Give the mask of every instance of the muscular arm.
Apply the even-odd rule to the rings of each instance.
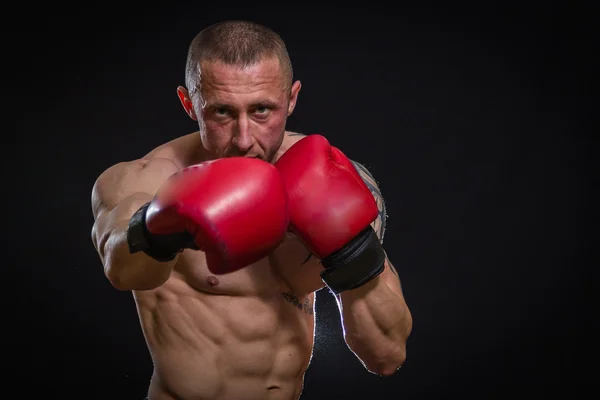
[[[376,374],[387,376],[392,374],[404,363],[406,355],[406,342],[412,329],[412,317],[404,299],[398,274],[391,262],[386,256],[384,271],[376,278],[361,287],[340,293],[337,297],[338,304],[341,314],[345,340],[348,346],[361,361],[368,370]],[[370,189],[377,202],[379,210],[379,215],[372,225],[382,243],[385,230],[386,215],[385,204],[376,181],[364,166],[354,163],[361,176]]]
[[[113,286],[120,290],[147,290],[155,288],[164,283],[169,277],[176,259],[170,262],[159,262],[142,253],[130,254],[127,241],[127,229],[130,218],[142,205],[151,200],[161,184],[171,175],[178,171],[178,167],[168,159],[152,159],[121,163],[111,167],[102,173],[95,182],[92,192],[92,208],[95,221],[92,230],[92,240],[103,264],[105,274]]]

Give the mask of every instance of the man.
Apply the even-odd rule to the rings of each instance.
[[[412,327],[412,318],[403,297],[398,275],[381,246],[386,218],[383,200],[373,177],[358,162],[353,164],[323,137],[285,131],[287,117],[294,111],[301,83],[292,79],[292,66],[284,43],[275,32],[259,24],[241,21],[230,21],[212,25],[198,34],[189,47],[185,85],[176,89],[186,114],[199,123],[199,131],[163,144],[138,160],[114,165],[100,175],[93,188],[92,205],[95,221],[91,235],[104,267],[105,274],[116,289],[132,291],[154,366],[148,397],[152,400],[183,399],[299,399],[312,353],[315,327],[314,292],[326,286],[336,295],[342,317],[345,342],[370,372],[384,376],[392,375],[404,362],[406,342]]]

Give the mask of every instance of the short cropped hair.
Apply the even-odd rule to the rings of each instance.
[[[198,33],[189,45],[186,66],[185,83],[190,94],[200,89],[200,84],[198,71],[201,62],[205,61],[210,62],[220,61],[228,65],[233,65],[243,67],[251,66],[265,58],[272,57],[277,57],[281,66],[282,75],[285,90],[291,88],[293,73],[291,62],[286,46],[282,38],[270,28],[254,22],[235,20],[231,20],[217,23],[207,27]]]

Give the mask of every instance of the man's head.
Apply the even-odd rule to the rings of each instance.
[[[186,88],[178,87],[178,95],[185,110],[191,118],[198,121],[203,145],[211,158],[235,156],[252,156],[271,161],[283,140],[287,118],[293,112],[301,82],[293,82],[292,66],[283,40],[271,29],[255,23],[243,21],[226,21],[208,27],[200,32],[192,41],[189,47],[186,69]]]

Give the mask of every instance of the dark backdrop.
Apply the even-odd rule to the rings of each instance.
[[[592,242],[585,232],[592,142],[589,114],[593,111],[587,74],[593,67],[582,56],[593,52],[590,28],[579,11],[560,5],[476,8],[453,5],[431,7],[361,8],[251,4],[242,9],[218,4],[145,7],[124,11],[103,3],[72,9],[49,8],[17,15],[18,29],[6,33],[5,67],[15,67],[6,86],[7,116],[15,119],[13,142],[5,142],[5,198],[17,201],[4,211],[16,227],[3,234],[11,273],[6,311],[15,318],[4,329],[13,339],[5,342],[9,374],[25,379],[15,387],[23,393],[78,399],[140,399],[145,395],[152,368],[139,325],[131,294],[115,291],[105,278],[89,236],[93,222],[89,194],[97,175],[114,163],[139,157],[155,146],[197,128],[178,104],[175,87],[183,82],[187,44],[203,26],[223,19],[240,18],[263,22],[277,30],[287,42],[297,78],[304,82],[296,111],[288,123],[291,130],[323,134],[354,159],[368,166],[379,181],[390,212],[385,247],[401,275],[405,296],[415,319],[405,366],[391,378],[371,376],[343,344],[337,310],[328,292],[317,293],[318,325],[314,358],[307,374],[303,399],[435,399],[456,396],[473,399],[543,397],[558,393],[576,399],[592,372],[581,361],[589,351],[582,337],[592,327],[584,306],[592,283],[588,257]]]

